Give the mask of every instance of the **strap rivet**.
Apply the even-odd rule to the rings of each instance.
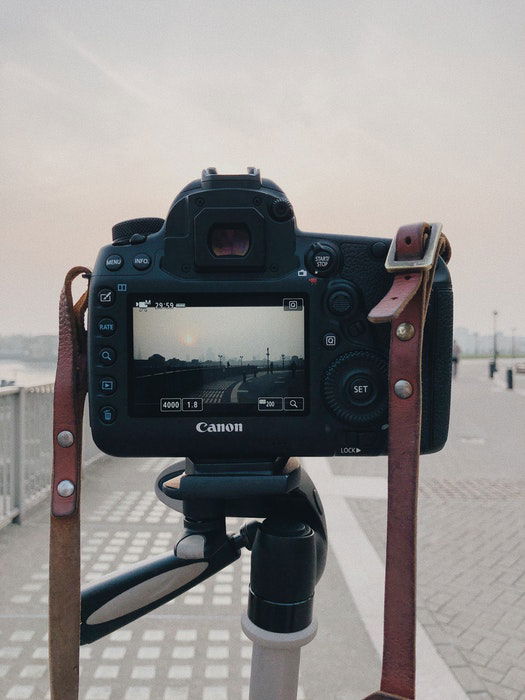
[[[73,494],[75,490],[75,486],[72,481],[67,479],[60,481],[57,485],[57,490],[58,494],[62,497],[68,497]]]
[[[396,330],[396,335],[398,339],[402,341],[406,341],[412,339],[415,334],[415,330],[414,326],[410,323],[406,322],[399,324]]]
[[[58,444],[62,447],[70,447],[74,442],[74,436],[72,432],[67,430],[59,432],[57,436],[57,440]]]
[[[396,395],[400,398],[405,399],[410,397],[413,392],[413,388],[410,382],[406,380],[402,379],[396,382],[394,386],[394,391]]]

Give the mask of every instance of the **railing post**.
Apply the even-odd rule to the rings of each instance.
[[[21,387],[18,390],[15,411],[14,430],[15,432],[13,470],[11,482],[12,486],[11,498],[12,500],[11,507],[15,514],[13,522],[19,524],[21,523],[25,497],[25,398],[26,392],[25,388]]]

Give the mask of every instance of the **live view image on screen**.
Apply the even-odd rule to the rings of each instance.
[[[214,415],[291,415],[306,412],[305,347],[305,320],[304,299],[279,296],[263,296],[247,301],[240,297],[218,295],[211,297],[202,298],[148,297],[132,299],[132,328],[133,356],[131,368],[130,411],[135,415],[189,414]]]

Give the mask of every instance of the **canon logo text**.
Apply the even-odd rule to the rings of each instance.
[[[201,433],[207,432],[214,433],[220,433],[243,432],[243,423],[213,423],[199,422],[196,426],[196,430]]]

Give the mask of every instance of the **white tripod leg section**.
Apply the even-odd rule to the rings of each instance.
[[[297,697],[301,647],[309,643],[315,636],[317,632],[317,622],[315,618],[306,629],[291,633],[278,633],[265,630],[254,624],[244,612],[241,623],[243,631],[253,644],[249,700],[296,700]]]

